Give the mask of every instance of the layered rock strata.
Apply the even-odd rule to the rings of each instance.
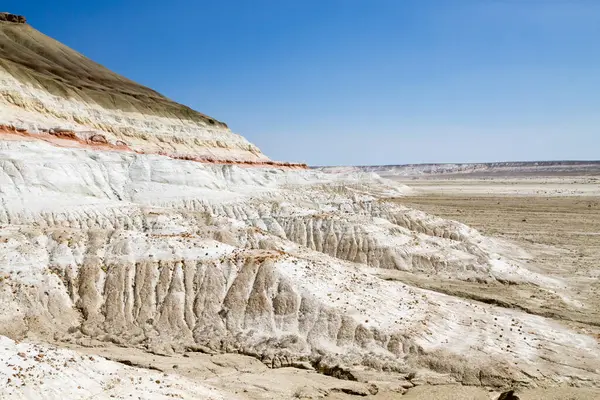
[[[319,172],[272,169],[246,169],[229,165],[211,165],[153,155],[55,147],[42,142],[9,141],[0,143],[0,262],[1,334],[17,337],[34,334],[73,342],[99,340],[165,353],[200,347],[253,355],[274,368],[307,361],[324,370],[353,366],[402,371],[422,366],[451,374],[459,382],[475,384],[595,382],[600,348],[593,338],[564,327],[548,319],[484,304],[477,304],[380,278],[370,272],[375,269],[397,269],[423,275],[440,274],[471,281],[528,284],[559,291],[561,283],[533,272],[518,263],[500,244],[459,223],[446,221],[384,201],[385,197],[400,196],[409,189],[370,175],[324,175]]]
[[[387,201],[410,192],[410,188],[369,173],[326,173],[273,163],[242,137],[231,133],[224,124],[180,105],[111,72],[23,24],[0,21],[0,325],[0,335],[94,346],[109,342],[163,354],[188,350],[238,352],[256,357],[272,368],[307,364],[324,373],[351,380],[353,367],[411,374],[425,369],[443,375],[446,381],[475,385],[597,385],[600,381],[600,347],[593,335],[539,316],[433,292],[379,277],[382,270],[484,284],[531,285],[570,300],[565,283],[533,271],[519,261],[523,251],[456,222],[448,221]],[[0,350],[0,360],[13,357],[19,345],[0,337],[6,351]],[[97,365],[87,365],[91,377]]]
[[[158,153],[178,158],[209,162],[265,163],[270,161],[258,148],[239,135],[232,133],[226,124],[170,100],[156,92],[116,74],[56,41],[44,35],[25,23],[4,22],[0,21],[0,124],[13,130],[35,134],[69,132],[84,141],[91,138],[116,146],[125,146],[134,151],[142,153]],[[13,21],[13,17],[4,17],[5,21]]]

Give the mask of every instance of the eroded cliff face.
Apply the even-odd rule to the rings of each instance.
[[[538,384],[597,385],[600,348],[593,337],[538,316],[432,292],[380,277],[380,271],[400,271],[422,277],[439,276],[458,282],[531,285],[566,296],[563,283],[535,272],[520,263],[521,251],[456,222],[448,221],[387,201],[410,192],[409,188],[368,173],[326,173],[273,164],[242,137],[232,134],[225,125],[173,102],[106,70],[23,24],[7,23],[0,26],[0,104],[0,335],[93,345],[109,342],[163,354],[191,350],[238,352],[256,357],[272,368],[309,363],[319,371],[350,379],[350,367],[406,372],[425,369],[443,373],[446,379],[471,385]],[[100,94],[109,89],[113,96]]]
[[[232,133],[225,124],[182,105],[176,103],[149,89],[116,74],[86,58],[82,55],[44,35],[25,23],[6,22],[0,19],[0,125],[8,127],[34,135],[68,131],[85,140],[95,137],[97,141],[128,148],[140,153],[159,153],[178,158],[194,159],[199,161],[260,162],[270,161],[258,148],[239,135]]]
[[[1,334],[17,338],[34,335],[73,343],[111,342],[166,354],[195,348],[251,354],[273,368],[307,362],[328,373],[353,366],[405,372],[422,366],[450,374],[456,381],[471,384],[595,382],[599,348],[594,339],[537,316],[484,304],[478,304],[382,279],[372,272],[384,269],[423,275],[442,274],[458,280],[536,285],[557,291],[561,284],[522,267],[502,245],[457,222],[447,221],[385,201],[387,197],[398,197],[410,189],[368,174],[332,175],[314,171],[213,165],[153,155],[64,148],[38,142],[0,141],[0,274]],[[506,327],[519,326],[513,333]]]

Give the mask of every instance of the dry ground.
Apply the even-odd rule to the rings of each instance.
[[[496,237],[518,245],[531,255],[522,259],[532,269],[568,282],[571,293],[570,300],[533,287],[497,285],[497,287],[428,279],[424,281],[409,277],[402,277],[420,286],[507,306],[521,308],[530,312],[561,320],[581,322],[596,328],[600,323],[600,196],[588,195],[547,195],[562,184],[555,179],[551,180],[552,191],[538,181],[540,196],[531,195],[531,180],[473,180],[468,181],[462,180],[424,181],[411,183],[417,189],[416,195],[396,200],[404,205],[443,217],[464,223],[479,230],[486,235]],[[573,178],[564,178],[562,185],[572,187],[572,192],[592,194],[600,190],[600,186],[592,177],[573,185]]]
[[[469,283],[436,277],[424,278],[405,273],[381,271],[382,278],[402,281],[441,292],[546,316],[591,334],[600,334],[600,186],[595,178],[583,178],[573,185],[573,177],[568,181],[553,179],[544,186],[544,180],[528,180],[484,179],[478,180],[404,181],[416,189],[414,195],[393,200],[402,204],[469,225],[484,233],[518,245],[530,253],[520,261],[528,263],[530,268],[564,280],[570,291],[570,300],[530,285],[516,285]],[[296,368],[268,369],[255,359],[237,355],[215,355],[192,353],[168,357],[155,355],[132,349],[125,351],[117,347],[89,347],[73,346],[83,352],[102,355],[108,358],[198,380],[248,399],[346,399],[359,398],[387,400],[400,398],[411,400],[439,399],[484,400],[496,399],[500,393],[483,388],[451,385],[406,387],[406,381],[394,377],[365,379],[378,385],[377,395],[369,394],[370,383],[342,381],[310,371]],[[590,400],[600,398],[600,391],[596,389],[563,388],[559,389],[531,389],[518,392],[521,400],[552,400],[575,399]]]
[[[600,197],[600,176],[556,176],[546,177],[524,176],[507,177],[503,176],[495,177],[472,177],[464,174],[460,175],[438,177],[426,176],[420,179],[395,176],[383,176],[386,178],[401,182],[411,187],[420,195],[476,196],[480,197],[499,196],[532,197],[583,196]]]
[[[149,369],[171,375],[179,375],[222,390],[242,399],[254,400],[315,399],[338,400],[366,399],[371,400],[391,400],[395,399],[418,400],[496,400],[501,392],[479,387],[471,387],[452,384],[435,386],[427,385],[412,387],[400,378],[389,374],[370,374],[357,382],[338,379],[320,374],[314,371],[295,368],[270,369],[254,358],[232,354],[205,354],[196,352],[166,356],[150,354],[138,349],[124,349],[104,343],[100,348],[96,347],[66,346],[85,354],[101,356],[130,365]],[[600,398],[600,390],[585,388],[561,388],[557,389],[526,389],[517,392],[521,400],[592,400]],[[374,386],[378,389],[376,394],[370,394]]]

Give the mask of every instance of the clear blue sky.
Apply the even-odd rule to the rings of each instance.
[[[154,89],[175,100],[228,123],[232,130],[247,137],[273,159],[306,162],[312,165],[417,163],[422,162],[472,162],[509,160],[600,159],[600,0],[224,0],[214,1],[186,0],[114,0],[92,1],[3,0],[4,10],[25,15],[33,26],[113,70]]]

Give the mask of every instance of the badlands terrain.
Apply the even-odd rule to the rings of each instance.
[[[133,398],[146,399],[348,399],[360,397],[376,399],[494,399],[513,388],[521,399],[597,399],[600,382],[600,357],[597,283],[598,181],[592,175],[568,178],[578,182],[532,180],[520,191],[510,179],[476,181],[418,180],[392,173],[384,177],[361,168],[318,170],[299,164],[273,161],[222,122],[191,110],[110,71],[35,30],[23,18],[0,13],[0,398],[45,399]]]

